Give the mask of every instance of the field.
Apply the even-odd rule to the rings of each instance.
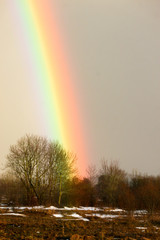
[[[141,239],[145,240],[150,239],[160,239],[160,216],[158,213],[151,216],[145,211],[134,211],[132,214],[120,209],[100,208],[83,207],[75,208],[56,208],[52,206],[47,208],[42,206],[34,207],[4,207],[0,207],[0,239],[24,239],[28,240],[33,239],[51,239],[49,240],[63,239],[80,240],[84,239],[93,240],[91,239],[99,240],[106,239],[110,240],[115,239],[124,239],[126,240]]]

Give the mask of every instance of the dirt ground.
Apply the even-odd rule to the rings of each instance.
[[[114,219],[99,218],[95,216],[89,216],[86,218],[90,221],[86,221],[70,218],[65,219],[55,218],[52,211],[22,211],[25,216],[7,215],[2,215],[7,213],[1,213],[0,218],[0,239],[6,239],[27,239],[25,240],[36,239],[34,240],[41,239],[57,240],[63,239],[80,240],[84,239],[97,240],[104,240],[123,239],[128,240],[141,239],[145,240],[150,239],[154,240],[158,239],[160,240],[160,216],[157,214],[153,216],[139,216],[135,217],[121,215]],[[85,217],[87,213],[85,212],[77,212],[77,214],[80,214]],[[90,211],[87,215],[92,215]]]

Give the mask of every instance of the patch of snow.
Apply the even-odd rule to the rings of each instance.
[[[25,207],[15,207],[15,209],[24,210],[27,208]]]
[[[13,209],[13,207],[0,207],[0,209],[6,210]]]
[[[137,229],[142,230],[143,233],[147,228],[148,227],[146,227],[136,227]]]
[[[26,217],[26,215],[17,213],[4,213],[0,214],[1,215],[6,215],[17,216]]]
[[[37,209],[44,209],[44,206],[35,206],[32,208]]]
[[[53,206],[48,207],[44,209],[46,210],[58,210],[58,208]]]
[[[157,230],[159,230],[159,227],[155,226],[153,227]]]
[[[53,216],[58,218],[62,218],[64,216],[61,214],[53,214]]]
[[[78,208],[74,207],[69,208],[71,207],[64,207],[64,210],[69,210],[67,211],[74,210],[78,210],[76,209]]]
[[[103,214],[99,217],[104,218],[118,218],[120,216],[118,215],[112,215],[108,214],[108,215]]]
[[[25,206],[21,206],[23,207],[14,207],[14,208],[15,209],[20,210],[27,210],[38,209],[42,209],[43,211],[44,207],[45,206],[35,206],[31,207]],[[13,206],[12,208],[11,206],[12,210],[13,208]]]
[[[135,227],[138,229],[143,229],[143,230],[148,228],[146,227]]]
[[[68,215],[76,218],[81,218],[83,217],[76,213],[72,213],[74,214]]]
[[[102,214],[95,213],[91,214],[85,214],[86,216],[90,216],[102,218],[117,218],[120,216],[118,215],[106,214]]]
[[[112,212],[124,212],[124,210],[122,209],[115,208],[117,209],[111,209]]]
[[[60,219],[63,221],[88,221],[90,220],[86,218],[72,219],[68,219],[64,218],[66,219]]]
[[[79,206],[81,207],[77,208],[77,210],[90,211],[101,211],[101,209],[97,207],[87,207]]]
[[[89,221],[89,219],[85,218],[84,218],[80,215],[76,213],[72,213],[74,214],[68,215],[69,216],[79,219],[77,220]]]
[[[144,215],[148,213],[146,210],[136,210],[135,212],[134,210],[134,215]]]
[[[89,221],[89,219],[85,218],[83,218],[79,220],[88,221]]]
[[[32,210],[34,208],[32,207],[28,207],[25,206],[21,207],[14,207],[14,209],[21,210]]]
[[[103,210],[107,210],[109,212],[125,212],[125,210],[117,208],[104,207]]]

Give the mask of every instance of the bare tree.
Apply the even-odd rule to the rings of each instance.
[[[102,166],[102,167],[100,171],[100,175],[98,181],[97,187],[99,194],[99,195],[103,202],[108,204],[110,205],[114,205],[115,203],[117,190],[120,183],[121,182],[125,180],[126,175],[125,171],[121,170],[118,165],[118,162],[116,161],[112,162],[112,160],[108,165],[108,162],[104,160],[103,159]]]
[[[10,148],[10,152],[7,157],[8,161],[8,166],[13,170],[16,175],[21,181],[25,187],[27,193],[28,203],[32,203],[35,198],[39,204],[41,204],[45,195],[49,197],[48,191],[53,192],[58,184],[60,185],[61,180],[61,187],[64,180],[65,179],[69,178],[73,161],[70,161],[70,155],[64,150],[60,144],[48,141],[47,139],[42,137],[31,135],[27,135],[18,141],[16,145],[12,145]]]
[[[93,187],[96,183],[97,181],[97,174],[98,176],[97,171],[97,170],[95,165],[89,165],[89,167],[87,169],[87,176],[90,181]]]

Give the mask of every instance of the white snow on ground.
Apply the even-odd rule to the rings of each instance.
[[[16,207],[14,208],[20,210],[24,210],[28,207]]]
[[[32,207],[24,206],[22,207],[10,207],[13,209],[22,210],[26,210],[26,209],[28,210],[37,209],[35,210],[40,209],[42,210],[46,207],[42,206],[36,206]]]
[[[146,227],[135,227],[138,229],[142,230],[142,232],[143,232],[148,228]]]
[[[53,214],[54,217],[60,218],[65,217],[61,214]]]
[[[109,212],[125,212],[125,210],[117,208],[105,207],[104,207],[101,209]]]
[[[0,207],[0,209],[6,210],[13,209],[13,207]]]
[[[17,216],[26,217],[26,215],[17,213],[1,213],[0,215],[8,215]]]
[[[61,219],[64,220],[76,220],[89,221],[87,218],[83,218],[83,217],[76,213],[72,213],[74,214],[68,215],[67,216],[76,218],[74,219]],[[58,218],[62,218],[65,217],[61,214],[53,214],[53,216]]]
[[[159,228],[160,227],[154,226],[154,228],[158,230]]]
[[[113,209],[106,207],[101,208],[97,207],[82,207],[84,206],[76,207],[66,207],[66,206],[62,208],[58,208],[54,206],[46,207],[42,206],[26,207],[28,206],[18,207],[0,206],[0,209],[4,209],[8,210],[11,209],[24,210],[28,209],[27,210],[37,209],[35,210],[56,210],[65,211],[63,210],[70,211],[76,211],[74,210],[83,211],[103,211],[105,210],[113,212],[124,212],[124,210],[116,208],[117,209]],[[142,213],[142,215],[144,211],[135,211],[135,213],[139,214]]]
[[[76,207],[66,207],[66,206],[63,208],[57,208],[57,210],[59,210],[64,211],[62,210],[71,211],[77,211],[75,210],[82,211],[103,211],[103,209],[94,207],[82,207],[84,206]]]
[[[85,221],[89,221],[89,219],[85,218],[80,218],[79,220]]]
[[[124,212],[124,210],[116,208],[117,209],[110,209],[110,211],[115,212]]]
[[[136,210],[135,212],[134,210],[134,215],[144,215],[148,213],[146,210]]]
[[[53,206],[49,206],[51,207],[44,208],[44,210],[58,210],[58,208]]]
[[[74,213],[70,215],[67,216],[71,216],[77,218],[82,218],[82,216],[78,215],[80,214]]]
[[[55,211],[55,214],[52,215],[55,217],[60,218],[63,220],[67,220],[65,217],[64,219],[63,211],[74,211],[72,212],[81,211],[88,211],[91,213],[86,213],[85,216],[92,217],[96,217],[104,219],[104,218],[108,219],[112,219],[120,217],[120,216],[125,217],[124,213],[126,213],[126,211],[122,209],[117,208],[103,207],[82,207],[84,206],[76,207],[68,207],[66,206],[62,208],[58,208],[54,206],[48,206],[50,207],[39,206],[29,207],[25,206],[21,207],[2,206],[1,204],[0,208],[1,210],[5,210],[8,212],[0,215],[17,215],[18,217],[18,213],[14,213],[13,214],[14,210],[21,212],[25,211],[26,210],[43,210],[43,211],[47,210],[51,210]],[[67,219],[69,220],[77,220],[90,221],[86,218],[83,218],[83,217],[76,213],[72,213],[71,215],[67,215],[74,218],[74,219]],[[137,216],[144,215],[148,213],[146,210],[136,210],[135,212],[134,210],[134,215]],[[58,211],[62,212],[62,214],[58,213]],[[23,214],[19,214],[19,216],[23,216]]]
[[[120,215],[104,214],[92,213],[94,214],[85,214],[85,216],[90,216],[102,218],[118,218]]]
[[[65,210],[69,211],[76,210],[78,209],[75,207],[64,207],[64,211]]]
[[[67,215],[75,218],[77,218],[77,220],[90,221],[86,218],[84,218],[80,215],[76,213],[74,213],[70,215]]]
[[[95,207],[85,207],[81,206],[78,208],[76,209],[78,210],[91,211],[101,211],[102,209]]]
[[[108,215],[110,214],[106,215],[102,214],[102,215],[98,217],[103,218],[118,218],[120,216],[118,215]]]
[[[42,206],[34,206],[34,209],[44,209],[46,207]]]
[[[13,209],[22,210],[20,211],[25,210],[31,210],[35,208],[31,207],[16,207]]]

